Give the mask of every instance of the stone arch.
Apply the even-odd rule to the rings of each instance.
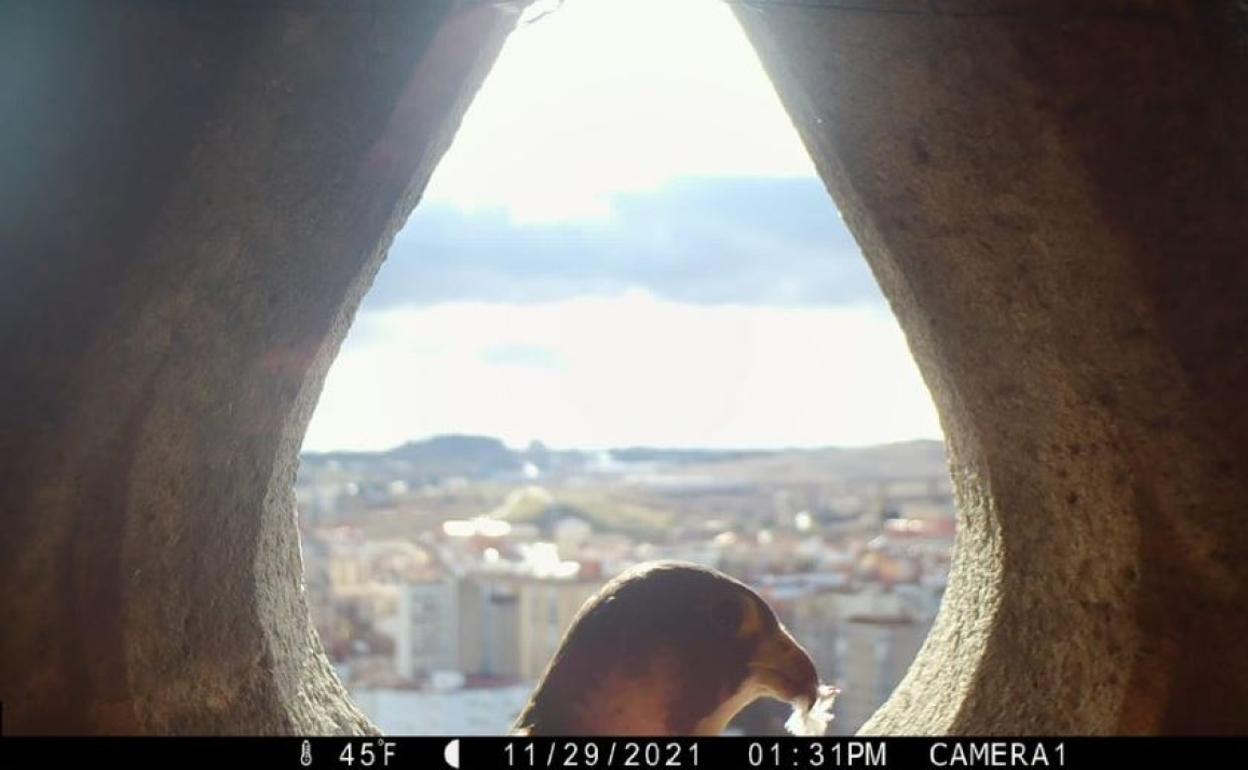
[[[334,3],[219,4],[207,9],[117,3],[85,9],[28,1],[0,9],[0,89],[14,118],[1,125],[0,348],[5,364],[0,412],[0,692],[10,733],[310,733],[371,731],[332,675],[306,618],[290,489],[298,445],[325,372],[358,302],[513,23],[520,5],[459,0],[373,2],[345,9]],[[868,727],[869,732],[1241,732],[1248,728],[1248,666],[1236,643],[1248,634],[1245,496],[1248,461],[1248,302],[1248,186],[1245,13],[1237,3],[856,0],[849,10],[763,2],[735,7],[895,310],[942,414],[962,513],[955,572],[937,625],[906,680]]]
[[[930,637],[895,694],[864,728],[867,733],[1241,733],[1248,729],[1248,667],[1235,642],[1248,632],[1247,518],[1241,512],[1248,475],[1248,359],[1240,349],[1248,327],[1248,231],[1242,213],[1248,200],[1247,104],[1238,85],[1248,73],[1248,14],[1234,4],[943,1],[854,3],[854,11],[743,5],[738,12],[831,191],[888,297],[941,413],[959,505],[959,531],[949,589]]]
[[[519,11],[502,3],[417,2],[229,4],[209,6],[6,4],[4,93],[16,93],[22,119],[3,128],[6,176],[0,344],[6,363],[1,439],[3,528],[0,574],[11,588],[0,601],[0,687],[8,730],[17,733],[321,733],[371,731],[331,671],[306,615],[292,489],[299,444],[330,361],[394,234],[410,210]]]

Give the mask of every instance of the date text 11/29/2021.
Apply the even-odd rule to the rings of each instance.
[[[725,760],[720,743],[712,758],[698,741],[554,741],[540,745],[534,742],[508,742],[503,748],[505,766],[519,770],[534,768],[698,768]],[[883,767],[887,765],[887,747],[883,742],[842,740],[837,742],[811,741],[761,742],[735,743],[741,754],[736,760],[748,767],[770,768],[787,767]]]
[[[720,767],[726,762],[736,767],[799,770],[807,768],[857,768],[888,767],[903,757],[890,757],[890,739],[845,739],[719,740],[703,743],[693,740],[575,740],[507,741],[502,747],[501,767],[507,770],[534,770],[538,768],[629,769]],[[1059,740],[970,741],[933,739],[922,745],[906,745],[904,765],[917,761],[928,767],[1065,767],[1065,745]]]

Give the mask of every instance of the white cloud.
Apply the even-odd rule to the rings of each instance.
[[[617,298],[590,298],[535,305],[457,303],[365,314],[331,371],[304,447],[308,449],[380,449],[439,432],[468,432],[495,435],[516,446],[538,438],[554,446],[590,448],[639,444],[708,447],[858,445],[941,435],[935,412],[894,318],[883,306],[807,309],[685,305],[634,292]],[[521,350],[534,359],[497,357],[500,347]]]
[[[612,193],[652,189],[675,178],[694,176],[814,176],[813,166],[747,39],[726,4],[712,0],[567,0],[559,10],[513,33],[469,110],[453,144],[432,178],[425,198],[466,208],[503,207],[517,221],[545,221],[608,215]]]
[[[729,245],[707,240],[693,216],[677,216],[654,231],[693,251],[655,250],[644,230],[618,255],[592,239],[568,253],[587,262],[565,263],[554,237],[521,239],[470,226],[420,239],[415,231],[398,239],[422,244],[408,256],[396,253],[378,279],[437,284],[430,298],[477,296],[507,301],[415,305],[398,301],[412,292],[397,283],[389,301],[362,312],[331,371],[305,441],[306,449],[381,449],[436,433],[467,432],[498,436],[516,446],[537,438],[557,447],[595,448],[631,445],[718,447],[857,445],[940,435],[937,417],[895,320],[876,294],[864,300],[859,275],[813,259],[793,261],[790,240],[814,239],[821,259],[844,259],[815,216],[774,216],[761,207],[763,219],[734,235]],[[560,10],[513,34],[426,191],[425,200],[469,210],[503,209],[513,221],[545,222],[609,216],[620,193],[650,193],[679,180],[815,178],[811,162],[728,6],[715,0],[567,0]],[[739,272],[755,250],[772,274],[822,286],[816,297],[862,298],[865,304],[793,308],[736,304],[683,304],[639,292],[610,296],[618,286],[677,286],[701,251],[723,271]],[[570,299],[501,292],[485,279],[523,282],[526,276],[499,267],[532,265],[538,284],[564,279],[558,265],[583,267],[608,256],[615,261],[565,276],[579,287]],[[753,296],[709,275],[674,296],[722,299]],[[416,216],[411,228],[445,226],[449,220]],[[633,228],[623,202],[611,225]],[[783,208],[801,197],[779,199],[773,189],[768,201]],[[731,218],[734,195],[725,196],[723,216]],[[773,225],[783,237],[759,236]]]

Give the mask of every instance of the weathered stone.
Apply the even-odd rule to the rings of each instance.
[[[742,5],[737,11],[889,300],[942,414],[960,506],[960,529],[950,586],[935,628],[905,680],[865,733],[1248,733],[1248,559],[1248,354],[1248,15],[1242,3],[982,1],[855,2],[853,10]]]
[[[292,494],[297,449],[330,361],[395,232],[408,214],[519,11],[514,3],[374,1],[365,3],[6,3],[0,13],[0,93],[5,94],[0,134],[0,360],[4,360],[0,430],[0,695],[10,733],[328,733],[372,731],[333,675],[307,620]]]
[[[0,196],[0,586],[0,692],[9,733],[314,733],[371,731],[332,675],[306,618],[291,494],[297,447],[330,361],[392,235],[406,216],[518,11],[517,4],[443,0],[304,3],[8,3],[0,7]],[[1247,563],[1248,359],[1239,348],[1248,335],[1247,25],[1242,4],[1071,0],[855,0],[853,10],[736,6],[896,313],[940,409],[950,443],[962,521],[950,591],[935,629],[909,676],[867,730],[875,732],[1243,732],[1248,730]]]

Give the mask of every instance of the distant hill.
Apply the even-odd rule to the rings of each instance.
[[[499,439],[491,437],[464,435],[441,435],[423,441],[409,442],[386,453],[387,458],[403,460],[426,468],[435,475],[459,475],[473,477],[520,471],[525,462]]]
[[[412,442],[381,452],[359,452],[351,451],[301,454],[301,461],[306,467],[337,463],[347,467],[376,466],[413,469],[417,478],[440,478],[456,476],[482,478],[519,472],[525,461],[498,439],[493,437],[452,434]]]
[[[675,472],[744,479],[796,480],[824,478],[830,476],[860,478],[931,477],[947,475],[947,459],[942,441],[918,440],[870,447],[760,450],[632,447],[608,450],[614,462],[637,463],[670,468]],[[331,462],[358,469],[369,467],[384,468],[392,479],[396,470],[407,471],[401,475],[414,479],[442,478],[455,476],[482,479],[519,474],[529,462],[544,472],[575,472],[586,469],[601,453],[572,450],[552,450],[537,442],[522,450],[512,450],[495,437],[455,434],[409,442],[384,452],[351,452],[303,453],[304,466],[322,466]]]
[[[614,460],[622,462],[642,462],[668,464],[712,463],[761,457],[773,455],[775,450],[726,450],[704,449],[674,449],[643,447],[627,447],[608,450]]]
[[[687,472],[749,480],[766,480],[771,482],[817,480],[832,477],[860,479],[921,478],[942,478],[948,475],[947,456],[943,442],[932,440],[916,440],[859,448],[828,448],[781,450],[725,462],[708,463],[687,468]]]

